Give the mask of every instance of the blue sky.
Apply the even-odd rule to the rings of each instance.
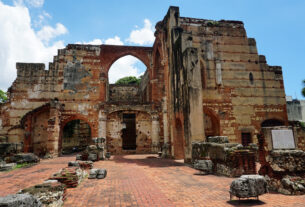
[[[239,20],[244,22],[248,37],[255,37],[259,54],[265,55],[269,65],[282,65],[286,94],[301,99],[302,80],[305,79],[305,68],[304,64],[305,54],[305,1],[297,0],[292,1],[282,0],[229,0],[124,0],[15,0],[0,0],[0,49],[0,72],[5,75],[0,78],[0,88],[5,89],[10,86],[15,76],[13,61],[21,61],[30,62],[34,61],[47,62],[52,60],[52,56],[56,54],[56,49],[71,43],[100,43],[132,45],[152,45],[154,25],[164,17],[170,5],[180,6],[180,16],[218,20],[222,19],[231,20]],[[128,65],[127,68],[131,70],[131,74],[140,74],[142,69],[136,60],[130,57],[117,64],[117,69],[121,65]],[[19,44],[20,32],[24,27],[27,32],[23,35]],[[135,41],[136,37],[148,38],[143,42]],[[20,26],[19,30],[6,25]]]

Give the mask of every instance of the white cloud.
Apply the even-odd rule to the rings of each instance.
[[[9,6],[4,4],[0,1],[0,49],[0,89],[6,90],[12,83],[16,77],[16,62],[40,62],[47,63],[53,59],[53,56],[57,54],[58,48],[63,48],[65,44],[61,41],[58,41],[48,46],[41,39],[31,26],[31,20],[28,9],[21,4],[15,4],[15,6]],[[57,24],[56,28],[51,27],[50,31],[55,31],[48,36],[49,39],[41,38],[50,41],[50,38],[55,37],[66,32],[66,28],[61,24]]]
[[[112,45],[123,45],[124,44],[120,39],[118,36],[113,37],[115,38],[107,38],[109,39],[105,40],[105,44]]]
[[[47,19],[51,19],[52,17],[50,14],[45,11],[43,11],[39,16],[38,14],[38,18],[34,21],[34,26],[37,27],[41,27],[45,22]]]
[[[60,35],[65,34],[68,32],[68,31],[65,26],[60,23],[57,23],[55,28],[52,27],[48,25],[43,27],[40,31],[37,32],[37,35],[40,40],[47,44],[48,44],[50,40]]]
[[[144,19],[144,27],[140,29],[133,30],[130,34],[129,38],[125,41],[132,43],[142,45],[149,45],[153,43],[155,39],[154,34],[154,29],[150,20],[146,19]],[[137,26],[136,28],[138,28]]]
[[[44,2],[44,0],[13,0],[14,4],[17,6],[24,6],[25,4],[31,7],[33,7],[38,8],[43,6]]]
[[[83,44],[98,45],[104,44],[111,45],[124,45],[124,44],[120,39],[118,36],[113,37],[115,38],[109,38],[105,40],[102,40],[97,38],[87,42],[85,41],[79,42],[81,41],[79,41],[74,44]]]
[[[38,8],[38,7],[42,7],[44,3],[44,0],[25,0],[27,4],[31,5],[30,6]]]
[[[110,83],[114,83],[119,79],[123,77],[130,76],[134,76],[138,77],[143,74],[143,73],[137,65],[139,65],[139,60],[133,56],[129,55],[127,55],[117,60],[111,67],[108,74],[109,82]]]
[[[100,39],[94,39],[94,40],[87,42],[77,42],[74,44],[82,44],[97,45],[101,45],[102,44],[102,40]]]

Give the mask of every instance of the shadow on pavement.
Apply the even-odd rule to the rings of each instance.
[[[227,201],[227,203],[233,206],[254,206],[267,204],[264,202],[259,200],[253,199],[246,199],[244,200],[233,200]]]
[[[131,163],[136,164],[141,166],[156,167],[169,167],[182,166],[186,166],[186,164],[185,163],[177,162],[176,161],[172,159],[158,158],[157,156],[147,155],[148,156],[142,155],[144,156],[139,157],[136,155],[114,155],[113,160],[114,162],[121,163]]]

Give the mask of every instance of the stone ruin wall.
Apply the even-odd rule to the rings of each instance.
[[[190,157],[191,141],[204,141],[204,132],[198,129],[202,128],[203,123],[199,121],[206,113],[219,123],[219,132],[213,135],[228,136],[230,142],[241,143],[241,132],[251,133],[252,142],[257,143],[256,135],[260,132],[262,122],[269,119],[275,119],[287,124],[287,115],[282,70],[280,66],[268,66],[265,56],[258,54],[255,39],[247,37],[243,23],[238,21],[215,21],[199,19],[180,17],[178,7],[171,7],[163,21],[157,24],[157,34],[162,33],[166,44],[170,49],[167,55],[170,59],[167,63],[169,68],[169,90],[171,94],[168,98],[169,118],[171,125],[171,143],[175,134],[177,119],[184,124],[182,129],[185,139],[183,144],[188,158]],[[202,92],[202,107],[198,106],[199,88]]]
[[[185,47],[193,47],[198,48],[198,59],[202,74],[202,88],[203,108],[210,110],[219,117],[220,123],[220,134],[223,136],[228,136],[231,142],[236,142],[241,143],[241,132],[248,132],[252,133],[253,141],[257,143],[254,135],[259,133],[261,122],[267,119],[278,119],[285,122],[287,119],[285,95],[281,67],[267,65],[265,57],[258,55],[255,40],[252,38],[248,38],[242,22],[230,21],[219,21],[219,22],[199,20],[187,18],[181,18],[181,27],[187,32],[182,36]]]
[[[261,124],[266,119],[277,119],[287,124],[286,102],[281,67],[267,65],[265,57],[258,54],[255,39],[247,37],[243,23],[238,21],[215,21],[180,17],[179,8],[171,7],[163,20],[156,25],[156,38],[153,48],[120,46],[112,46],[68,45],[65,49],[59,50],[58,56],[54,56],[54,62],[50,64],[49,70],[44,70],[44,64],[17,64],[17,78],[9,90],[10,102],[1,106],[0,135],[9,135],[9,141],[20,141],[25,132],[18,126],[21,118],[30,111],[47,103],[52,99],[58,100],[61,105],[60,116],[60,121],[62,125],[73,119],[83,119],[90,125],[93,138],[102,134],[99,124],[99,115],[101,108],[107,114],[106,104],[109,99],[107,78],[110,66],[117,58],[130,54],[140,58],[148,68],[145,78],[149,77],[145,84],[140,85],[142,103],[147,102],[151,104],[150,110],[157,112],[159,127],[159,144],[170,143],[172,155],[182,145],[182,152],[191,158],[191,141],[205,141],[204,120],[210,128],[219,128],[215,131],[207,130],[212,135],[228,136],[230,141],[241,143],[241,132],[251,132],[253,142],[257,142],[255,134],[259,133]],[[185,139],[177,140],[177,135],[183,135]],[[204,119],[204,114],[209,118]]]
[[[100,54],[103,46],[81,45],[69,45],[65,49],[58,50],[58,56],[54,56],[54,62],[49,64],[49,70],[45,70],[44,64],[21,63],[16,63],[17,73],[17,77],[9,90],[9,101],[1,106],[1,115],[0,136],[8,136],[8,142],[23,142],[26,134],[31,132],[31,150],[38,154],[43,151],[47,142],[49,142],[48,133],[48,122],[51,120],[50,109],[45,109],[34,114],[30,117],[31,121],[30,131],[26,130],[27,125],[21,126],[20,119],[31,114],[33,110],[48,104],[52,99],[57,101],[61,104],[59,126],[61,132],[66,123],[77,118],[83,120],[89,124],[91,128],[91,136],[95,137],[99,136],[99,120],[98,115],[101,108],[101,104],[105,103],[109,97],[107,93],[108,85],[107,81],[109,68],[104,65],[112,66],[107,61],[103,62]],[[125,94],[126,101],[130,100],[135,94],[136,102],[140,102],[139,94],[137,89],[126,86],[120,89],[121,93]],[[117,53],[106,47],[106,52]],[[61,138],[57,136],[57,142],[61,142]],[[144,48],[145,52],[149,52],[149,48]],[[143,130],[147,132],[147,127],[144,126]],[[119,54],[117,58],[125,55]],[[148,146],[139,144],[144,148]],[[118,96],[116,96],[114,101],[117,101]],[[61,143],[57,144],[61,147]]]

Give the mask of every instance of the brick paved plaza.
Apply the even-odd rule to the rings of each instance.
[[[229,185],[233,179],[224,177],[219,177],[212,175],[198,175],[197,171],[180,162],[166,159],[159,159],[154,155],[127,155],[123,156],[114,156],[111,160],[95,162],[93,167],[104,168],[108,169],[108,174],[106,178],[101,180],[91,180],[87,179],[80,184],[77,188],[72,189],[68,189],[68,195],[64,206],[71,206],[75,207],[86,206],[186,206],[271,206],[293,206],[297,207],[305,206],[305,196],[286,196],[279,194],[267,194],[260,197],[260,201],[251,200],[237,201],[229,201]],[[73,156],[56,158],[51,160],[43,160],[38,165],[28,168],[20,169],[9,172],[0,172],[0,196],[16,193],[20,189],[41,183],[53,173],[57,172],[61,168],[67,166],[67,162],[76,158]]]

